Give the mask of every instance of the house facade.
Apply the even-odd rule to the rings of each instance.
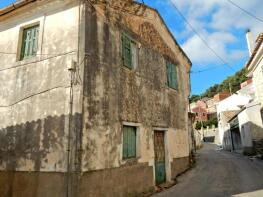
[[[207,121],[208,119],[207,105],[206,105],[205,101],[201,100],[199,100],[190,104],[190,108],[191,112],[195,114],[195,121],[201,122],[202,121]]]
[[[262,121],[263,123],[263,59],[262,61],[263,53],[263,33],[261,33],[258,37],[255,43],[254,48],[251,47],[250,57],[246,65],[245,65],[248,70],[248,77],[251,77],[253,81],[253,84],[255,88],[255,92],[256,96],[255,101],[259,102],[261,106],[261,111]],[[252,42],[248,40],[248,44]],[[250,34],[250,32],[247,33]]]
[[[218,125],[219,135],[219,144],[222,145],[225,150],[231,150],[233,149],[232,136],[232,132],[230,131],[234,130],[236,133],[236,128],[239,128],[239,123],[237,126],[235,120],[233,123],[235,124],[230,124],[230,121],[240,113],[243,107],[247,105],[251,99],[252,98],[236,94],[233,94],[233,95],[225,99],[218,103],[217,108]],[[239,133],[239,138],[237,137],[239,139],[240,139],[240,135]],[[241,140],[235,140],[239,142]]]
[[[0,91],[0,193],[4,196],[26,196],[30,197],[47,196],[133,196],[153,190],[155,185],[171,181],[189,167],[190,142],[188,130],[188,97],[190,93],[189,73],[191,66],[190,61],[175,40],[156,10],[132,1],[106,1],[49,0],[45,1],[35,0],[25,0],[0,10],[0,60],[1,64],[0,73],[1,82]]]

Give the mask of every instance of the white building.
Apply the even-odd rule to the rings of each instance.
[[[255,100],[261,103],[261,110],[262,112],[263,104],[263,43],[263,33],[261,33],[258,37],[256,41],[255,46],[253,50],[251,50],[251,43],[250,36],[248,36],[248,42],[250,54],[250,58],[247,63],[245,67],[249,70],[248,77],[252,77],[254,86],[255,86],[256,99]],[[248,32],[248,35],[251,33],[249,32]]]
[[[235,94],[220,102],[217,106],[218,125],[219,133],[219,144],[224,146],[223,147],[226,149],[231,149],[230,145],[231,143],[228,132],[230,131],[230,126],[229,121],[239,113],[245,105],[247,105],[251,99],[250,97]]]

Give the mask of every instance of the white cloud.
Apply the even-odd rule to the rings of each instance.
[[[206,33],[201,35],[206,39],[206,43],[221,57],[225,59],[225,61],[230,62],[236,61],[239,57],[244,58],[246,53],[244,51],[238,50],[228,51],[226,45],[231,43],[236,42],[236,38],[231,34],[226,32],[217,32],[213,33]],[[190,56],[192,61],[198,64],[203,64],[216,63],[218,62],[218,58],[204,43],[197,35],[194,35],[188,39],[182,46],[186,53],[191,55]]]
[[[245,30],[249,28],[252,32],[255,40],[259,33],[263,31],[263,27],[262,23],[251,17],[239,9],[230,4],[227,0],[173,0],[174,2],[183,13],[184,15],[191,24],[207,42],[211,48],[213,48],[220,56],[231,64],[240,59],[246,57],[247,51],[236,49],[232,49],[228,46],[232,44],[244,42],[245,38]],[[190,28],[185,23],[185,30],[181,32],[176,32],[177,35],[186,36],[186,40],[183,44],[183,48],[189,56],[192,61],[197,64],[217,63],[221,63],[219,59],[208,49],[198,36],[194,34]],[[258,17],[263,19],[263,11],[262,0],[231,0],[241,7],[247,10]],[[234,33],[238,31],[244,31],[244,40],[238,40],[238,36]]]

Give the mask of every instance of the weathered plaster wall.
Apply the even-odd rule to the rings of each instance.
[[[70,74],[66,68],[73,58],[77,62],[78,39],[78,6],[75,1],[68,0],[62,1],[39,1],[24,7],[8,15],[0,16],[0,45],[1,51],[15,54],[0,54],[0,60],[1,64],[0,73],[0,142],[0,170],[33,171],[49,171],[66,172],[68,120],[69,108],[70,78]],[[20,33],[22,28],[35,23],[40,24],[37,56],[23,61],[19,61],[19,51]],[[75,99],[78,101],[80,97],[80,87],[76,86],[74,90]],[[74,108],[74,113],[79,113],[77,104]]]
[[[140,155],[138,159],[139,164],[147,162],[152,167],[154,160],[153,131],[155,127],[162,128],[166,131],[169,162],[172,162],[174,158],[185,157],[189,156],[187,107],[188,105],[187,98],[189,94],[189,64],[175,45],[171,45],[172,39],[166,38],[164,41],[163,37],[170,36],[164,26],[158,20],[149,22],[143,17],[139,17],[132,15],[125,15],[129,18],[123,20],[111,9],[104,10],[97,6],[97,12],[94,8],[89,7],[86,20],[87,24],[87,40],[86,50],[89,55],[85,69],[84,106],[83,157],[83,171],[102,170],[100,169],[119,167],[126,164],[121,158],[122,146],[122,126],[123,122],[140,123],[139,129],[140,135]],[[121,43],[120,38],[121,32],[125,32],[140,44],[139,53],[139,62],[138,67],[134,70],[130,70],[122,65],[120,46]],[[179,89],[175,90],[171,89],[166,86],[166,64],[165,59],[172,61],[178,66],[178,73]],[[158,42],[153,44],[152,41]]]
[[[257,66],[254,72],[253,73],[253,82],[255,86],[256,90],[256,96],[258,100],[261,104],[261,107],[263,107],[263,59],[261,58],[257,64]],[[263,56],[263,52],[262,52],[263,50],[261,50],[261,57]]]
[[[242,112],[238,117],[239,119],[240,131],[243,130],[243,126],[245,127],[250,131],[250,135],[252,140],[256,140],[263,139],[263,128],[260,111],[260,105],[259,103],[257,104],[251,104],[247,106],[247,109]]]
[[[238,115],[238,118],[240,127],[240,131],[242,144],[244,148],[244,149],[248,149],[252,150],[253,145],[252,142],[252,136],[250,122],[250,117],[248,115],[246,110],[242,112]]]
[[[244,154],[253,154],[255,151],[253,146],[253,141],[263,140],[263,128],[260,110],[260,103],[254,104],[256,103],[253,103],[249,105],[248,104],[247,108],[238,115],[240,132],[241,133],[241,137],[243,149]]]

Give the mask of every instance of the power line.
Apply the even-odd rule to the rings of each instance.
[[[63,54],[60,54],[49,57],[47,57],[40,59],[35,60],[31,62],[27,62],[22,64],[20,64],[13,66],[1,69],[0,68],[0,72],[16,68],[25,66],[26,65],[27,65],[40,62],[46,60],[52,59],[57,57],[67,55],[71,55],[71,53],[75,53],[77,51],[69,51],[71,52],[67,52]]]
[[[0,105],[0,108],[5,108],[13,106],[21,102],[36,96],[50,91],[61,88],[69,88],[72,86],[55,86],[57,87],[53,87],[36,93],[34,93],[19,100],[14,102],[14,103],[6,105]],[[77,65],[76,64],[76,69],[79,69],[79,65],[80,67],[84,62],[86,58],[84,57],[82,61]],[[73,78],[75,79],[73,80],[81,80],[80,75],[79,77],[79,73],[77,73],[78,77],[77,75],[78,79]]]
[[[37,56],[41,56],[56,55],[62,55],[58,53],[49,53],[51,54],[47,53],[45,54],[39,53],[35,54]],[[16,55],[19,53],[10,52],[6,52],[0,51],[0,54],[9,55]],[[64,53],[68,53],[70,52],[66,52]],[[73,53],[72,55],[74,55]]]
[[[238,5],[231,0],[227,0],[229,3],[238,8],[244,12],[251,17],[263,23],[263,19],[260,18],[251,13]]]
[[[56,89],[63,88],[68,88],[71,86],[57,86],[55,87],[41,91],[37,93],[35,93],[19,100],[11,104],[7,105],[0,105],[0,108],[5,108],[13,106],[23,101],[31,98],[32,97],[48,92]]]
[[[222,65],[219,65],[209,68],[201,70],[196,71],[192,71],[189,73],[193,74],[197,74],[208,71],[213,70],[219,67],[224,66]]]
[[[172,6],[176,9],[179,14],[184,20],[192,30],[201,40],[213,53],[216,57],[217,57],[222,61],[224,65],[228,66],[232,71],[237,72],[220,56],[213,48],[212,49],[206,41],[195,29],[192,25],[186,18],[182,13],[177,7],[173,1],[171,0],[169,0]]]

